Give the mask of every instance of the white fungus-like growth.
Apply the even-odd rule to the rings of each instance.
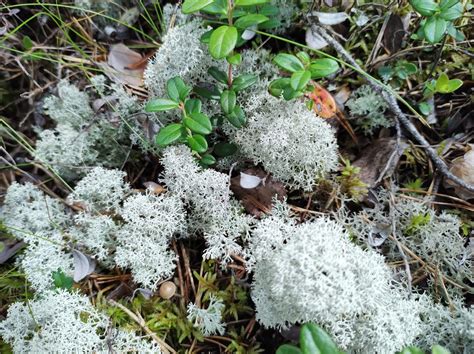
[[[392,353],[411,343],[421,330],[421,324],[417,314],[415,301],[407,300],[400,290],[392,284],[392,276],[382,257],[375,253],[362,250],[350,242],[347,235],[339,224],[324,217],[298,225],[293,221],[279,217],[273,216],[261,221],[252,233],[249,249],[249,265],[254,272],[252,298],[256,307],[258,321],[267,327],[284,328],[292,324],[312,322],[320,324],[330,333],[342,349],[364,352]]]
[[[316,116],[301,102],[288,102],[272,97],[267,93],[266,101],[252,114],[248,116],[246,126],[233,132],[231,140],[239,146],[243,155],[251,159],[256,163],[261,163],[266,170],[272,173],[274,177],[286,183],[290,188],[310,190],[314,187],[318,178],[323,176],[337,167],[337,146],[334,131],[326,122]]]
[[[387,110],[388,106],[384,99],[378,94],[368,85],[364,85],[353,92],[350,99],[346,102],[346,106],[350,109],[351,115],[358,117],[354,121],[357,125],[361,127],[364,133],[368,135],[373,133],[376,128],[381,127],[389,127],[393,125],[393,123],[390,119],[386,117],[385,112]]]
[[[66,124],[77,129],[82,127],[92,119],[94,113],[90,105],[90,100],[87,94],[79,90],[75,85],[63,80],[57,86],[58,92],[58,96],[51,95],[44,100],[44,108],[47,114],[58,124]]]
[[[462,299],[453,299],[454,309],[452,310],[448,307],[441,304],[437,304],[430,301],[426,301],[421,309],[420,315],[423,322],[424,330],[414,343],[421,348],[428,350],[435,343],[443,346],[452,353],[459,353],[468,354],[474,352],[474,309],[472,306],[468,308],[464,307]]]
[[[27,303],[16,302],[9,307],[7,318],[0,323],[0,334],[4,340],[12,346],[14,353],[108,353],[112,352],[123,353],[161,353],[158,345],[139,336],[135,333],[116,328],[110,328],[110,324],[106,315],[94,308],[87,297],[77,292],[71,292],[64,290],[58,289],[53,291],[46,291],[38,295],[32,300]]]
[[[193,323],[195,327],[199,328],[203,335],[206,336],[214,335],[218,334],[223,335],[226,326],[222,322],[222,312],[225,306],[222,300],[215,297],[216,296],[211,295],[209,299],[209,306],[205,309],[200,308],[193,303],[189,303],[187,309],[187,317],[189,321]]]
[[[231,255],[242,253],[242,248],[237,242],[241,237],[245,238],[249,231],[250,218],[242,214],[240,206],[236,201],[232,199],[229,187],[229,176],[211,169],[203,169],[199,167],[189,148],[181,145],[168,147],[163,153],[162,163],[164,167],[164,171],[162,180],[173,194],[182,198],[186,203],[189,209],[189,213],[187,221],[190,232],[203,232],[209,247],[204,252],[204,258],[220,259],[225,263],[230,260]]]
[[[166,194],[157,196],[153,194],[137,194],[126,199],[120,213],[125,223],[117,234],[117,247],[115,257],[115,261],[118,266],[125,268],[130,268],[135,281],[148,289],[155,290],[159,281],[174,274],[176,255],[170,249],[170,241],[176,234],[184,232],[185,222],[185,212],[180,199]]]
[[[130,191],[130,187],[128,183],[124,181],[126,173],[119,170],[107,169],[100,167],[95,167],[87,173],[87,175],[78,182],[68,199],[72,202],[80,202],[87,210],[96,212],[103,211],[109,212],[118,209],[122,201]]]
[[[99,153],[94,146],[95,140],[90,138],[91,130],[93,131],[98,128],[92,125],[88,131],[79,131],[67,124],[60,124],[54,129],[48,129],[40,132],[36,144],[36,149],[35,158],[41,162],[51,166],[64,178],[69,179],[73,179],[82,174],[96,162]]]
[[[101,335],[100,331],[106,328],[108,322],[106,316],[98,312],[91,304],[86,296],[61,290],[43,292],[27,304],[15,303],[9,307],[7,318],[0,323],[0,333],[5,341],[11,344],[15,353],[62,353],[93,352],[101,348]]]
[[[15,182],[8,188],[1,211],[0,217],[13,235],[18,238],[28,242],[37,240],[36,233],[45,233],[52,232],[58,228],[63,226],[68,222],[68,217],[65,212],[65,207],[57,200],[46,195],[37,187],[31,183],[20,184]]]
[[[111,259],[116,246],[116,236],[120,228],[109,215],[91,215],[87,213],[80,213],[75,218],[75,226],[69,230],[69,233],[79,248],[85,248],[88,254],[90,254],[96,259],[107,264],[113,263]]]
[[[424,203],[400,197],[393,196],[393,203],[389,203],[390,197],[387,191],[381,190],[377,195],[377,201],[373,209],[367,208],[345,220],[348,229],[360,242],[373,245],[373,239],[383,237],[385,233],[390,233],[392,220],[395,224],[396,235],[398,240],[418,256],[434,265],[444,273],[457,277],[460,282],[465,278],[473,280],[472,268],[473,264],[472,249],[465,247],[465,239],[460,233],[461,222],[458,217],[443,212],[439,215]],[[389,260],[401,260],[400,252],[395,242],[388,240],[383,244],[388,247],[386,255]],[[392,207],[392,216],[389,212]],[[449,282],[445,286],[450,287]]]
[[[66,275],[72,277],[74,272],[74,265],[72,253],[66,251],[66,246],[62,240],[62,236],[58,231],[50,234],[38,234],[38,239],[35,241],[30,241],[25,251],[21,256],[19,260],[19,264],[25,274],[28,281],[37,292],[41,292],[50,289],[54,287],[53,276],[53,272],[60,270]]]
[[[164,37],[162,44],[153,58],[148,65],[144,73],[144,81],[146,86],[158,97],[165,97],[166,93],[166,82],[170,79],[176,76],[180,76],[186,84],[192,86],[204,78],[202,76],[206,71],[209,63],[211,59],[206,47],[200,40],[201,35],[206,31],[198,21],[192,21],[182,26],[178,26],[170,29]]]

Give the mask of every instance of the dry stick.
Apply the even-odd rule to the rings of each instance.
[[[161,339],[152,331],[148,328],[146,324],[144,319],[138,314],[133,313],[133,312],[123,305],[111,299],[107,300],[110,304],[119,308],[123,311],[133,320],[160,346],[162,351],[166,354],[171,353],[177,353],[174,349]]]
[[[401,124],[415,139],[425,150],[427,154],[443,176],[469,191],[474,192],[474,185],[467,183],[463,180],[450,172],[446,164],[439,156],[422,134],[420,134],[414,125],[404,113],[403,113],[398,104],[396,98],[378,83],[370,79],[366,78],[372,89],[383,96],[389,107]],[[311,27],[312,32],[321,36],[328,43],[351,65],[361,72],[365,72],[340,43],[335,40],[325,29],[313,23]]]

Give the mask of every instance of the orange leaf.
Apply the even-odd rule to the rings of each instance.
[[[336,114],[337,110],[336,102],[331,94],[321,86],[315,83],[314,85],[314,89],[308,96],[313,102],[313,108],[316,114],[323,118],[332,118]]]

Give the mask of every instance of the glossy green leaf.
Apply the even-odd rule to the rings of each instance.
[[[213,2],[213,0],[185,0],[183,4],[181,9],[182,13],[187,14],[193,13],[199,11]]]
[[[191,88],[187,86],[186,85],[182,79],[178,76],[167,81],[167,93],[170,98],[175,102],[184,101],[185,99],[188,95],[191,90]]]
[[[285,89],[286,88],[290,86],[290,78],[281,78],[274,80],[270,83],[269,88],[269,93],[274,96],[276,97],[280,97]]]
[[[248,14],[237,19],[234,24],[237,28],[241,29],[245,29],[252,26],[257,25],[266,21],[270,19],[266,16],[259,14]]]
[[[306,67],[307,64],[308,66],[310,62],[310,56],[305,52],[301,51],[296,54],[296,55]]]
[[[212,165],[216,163],[216,161],[215,157],[210,154],[206,154],[202,156],[199,162],[203,165],[208,166]]]
[[[428,18],[424,26],[423,27],[424,35],[428,42],[432,43],[432,44],[440,42],[445,34],[447,28],[448,22],[440,17],[436,16],[431,16],[433,17]]]
[[[189,136],[187,138],[187,142],[191,149],[199,153],[203,153],[203,152],[207,151],[208,147],[207,141],[204,136],[197,134],[193,134],[195,135]]]
[[[227,84],[228,80],[228,78],[227,74],[216,67],[213,66],[208,69],[208,73],[216,80],[221,83],[226,84]]]
[[[232,113],[226,116],[227,120],[234,126],[237,128],[239,128],[243,127],[246,121],[245,114],[244,112],[240,106],[236,106],[232,112]]]
[[[212,125],[210,120],[205,114],[196,112],[190,114],[183,118],[184,125],[192,131],[196,133],[206,135],[212,133]]]
[[[298,71],[292,74],[290,81],[290,84],[293,89],[297,91],[302,90],[306,87],[309,82],[311,78],[311,72],[310,72],[306,70],[304,71]]]
[[[410,3],[415,10],[419,13],[424,16],[430,16],[434,14],[438,8],[438,5],[432,0],[411,0]]]
[[[260,24],[258,27],[259,30],[263,30],[274,29],[282,25],[281,20],[275,17],[267,21]]]
[[[216,86],[212,85],[200,85],[202,86],[197,86],[193,89],[195,93],[202,97],[213,100],[219,100],[221,95],[220,91]]]
[[[224,58],[230,54],[235,47],[237,42],[238,34],[236,27],[223,25],[217,28],[212,34],[210,38],[209,45],[209,51],[211,55],[214,59],[220,59]]]
[[[287,86],[283,91],[282,95],[284,99],[288,101],[301,96],[303,95],[303,92],[301,91],[294,90],[291,86]]]
[[[202,102],[198,99],[189,99],[185,101],[185,110],[187,114],[195,113],[199,113],[201,112]]]
[[[229,56],[226,59],[229,64],[236,65],[240,65],[242,61],[242,57],[240,53],[236,53],[236,54]]]
[[[207,31],[201,35],[200,40],[200,42],[207,44],[209,44],[210,38],[214,30],[215,29],[210,29],[212,30]]]
[[[246,6],[261,5],[266,3],[270,0],[236,0],[235,2],[235,6]]]
[[[269,3],[267,3],[261,7],[259,13],[264,15],[268,17],[274,17],[279,15],[280,13],[280,9],[279,11],[278,7],[273,4]]]
[[[176,141],[181,137],[182,133],[182,125],[180,124],[174,123],[176,124],[171,124],[159,130],[158,135],[157,133],[155,141],[157,145],[163,147],[168,145],[171,144]]]
[[[448,0],[448,1],[445,2],[445,6],[441,5],[440,8],[441,8],[440,17],[448,21],[452,21],[457,19],[461,17],[463,13],[463,7],[461,3],[459,2],[453,3]]]
[[[335,60],[328,58],[319,58],[321,59],[316,59],[312,61],[310,65],[311,77],[316,79],[318,78],[322,78],[332,74],[338,71],[339,69],[339,64]]]
[[[234,79],[232,85],[232,89],[237,92],[238,92],[247,88],[253,85],[257,82],[258,79],[256,75],[248,74],[244,74],[239,76]]]
[[[459,79],[456,79],[450,80],[446,74],[447,73],[442,73],[436,81],[435,88],[436,92],[443,93],[449,93],[453,92],[463,85],[463,81]]]
[[[146,112],[157,112],[169,110],[179,107],[179,103],[169,99],[157,98],[153,99],[146,104],[145,109]]]
[[[233,144],[221,142],[222,143],[217,143],[214,147],[214,152],[216,156],[220,157],[224,157],[232,155],[236,152],[237,152],[237,146]]]
[[[285,70],[293,73],[294,72],[304,70],[304,67],[300,60],[295,56],[290,54],[282,53],[280,53],[273,59],[274,63],[280,67],[281,68]]]
[[[313,324],[306,324],[302,326],[300,333],[300,344],[303,354],[315,354],[319,353],[326,354],[340,354],[340,353],[336,345],[330,336],[321,328]]]
[[[277,349],[276,354],[301,354],[301,350],[297,347],[292,345],[287,344],[283,344],[285,345],[282,345]]]
[[[202,9],[202,11],[208,13],[218,15],[226,15],[227,13],[227,0],[214,0],[211,4]]]
[[[25,35],[22,40],[23,49],[26,51],[27,51],[33,48],[34,44],[30,37],[26,35]]]
[[[421,102],[418,106],[420,111],[424,116],[428,116],[431,112],[431,106],[426,102]]]
[[[232,90],[224,90],[221,95],[220,99],[220,103],[223,111],[227,114],[229,114],[234,110],[236,103],[236,93]]]

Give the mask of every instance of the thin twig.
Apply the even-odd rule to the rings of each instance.
[[[371,80],[367,80],[368,83],[374,91],[382,95],[389,107],[403,127],[405,128],[422,147],[443,176],[469,191],[474,192],[474,185],[467,183],[463,180],[450,172],[446,163],[442,160],[424,137],[416,128],[410,120],[402,111],[397,102],[396,98],[377,82]],[[364,71],[351,55],[346,51],[342,45],[338,42],[322,27],[312,23],[311,31],[319,35],[328,43],[351,65],[358,70],[363,72]]]
[[[123,305],[111,299],[107,300],[110,304],[119,308],[123,311],[143,329],[161,348],[162,352],[166,354],[171,353],[177,353],[174,349],[161,339],[152,331],[148,327],[143,319],[140,314],[136,314]]]

